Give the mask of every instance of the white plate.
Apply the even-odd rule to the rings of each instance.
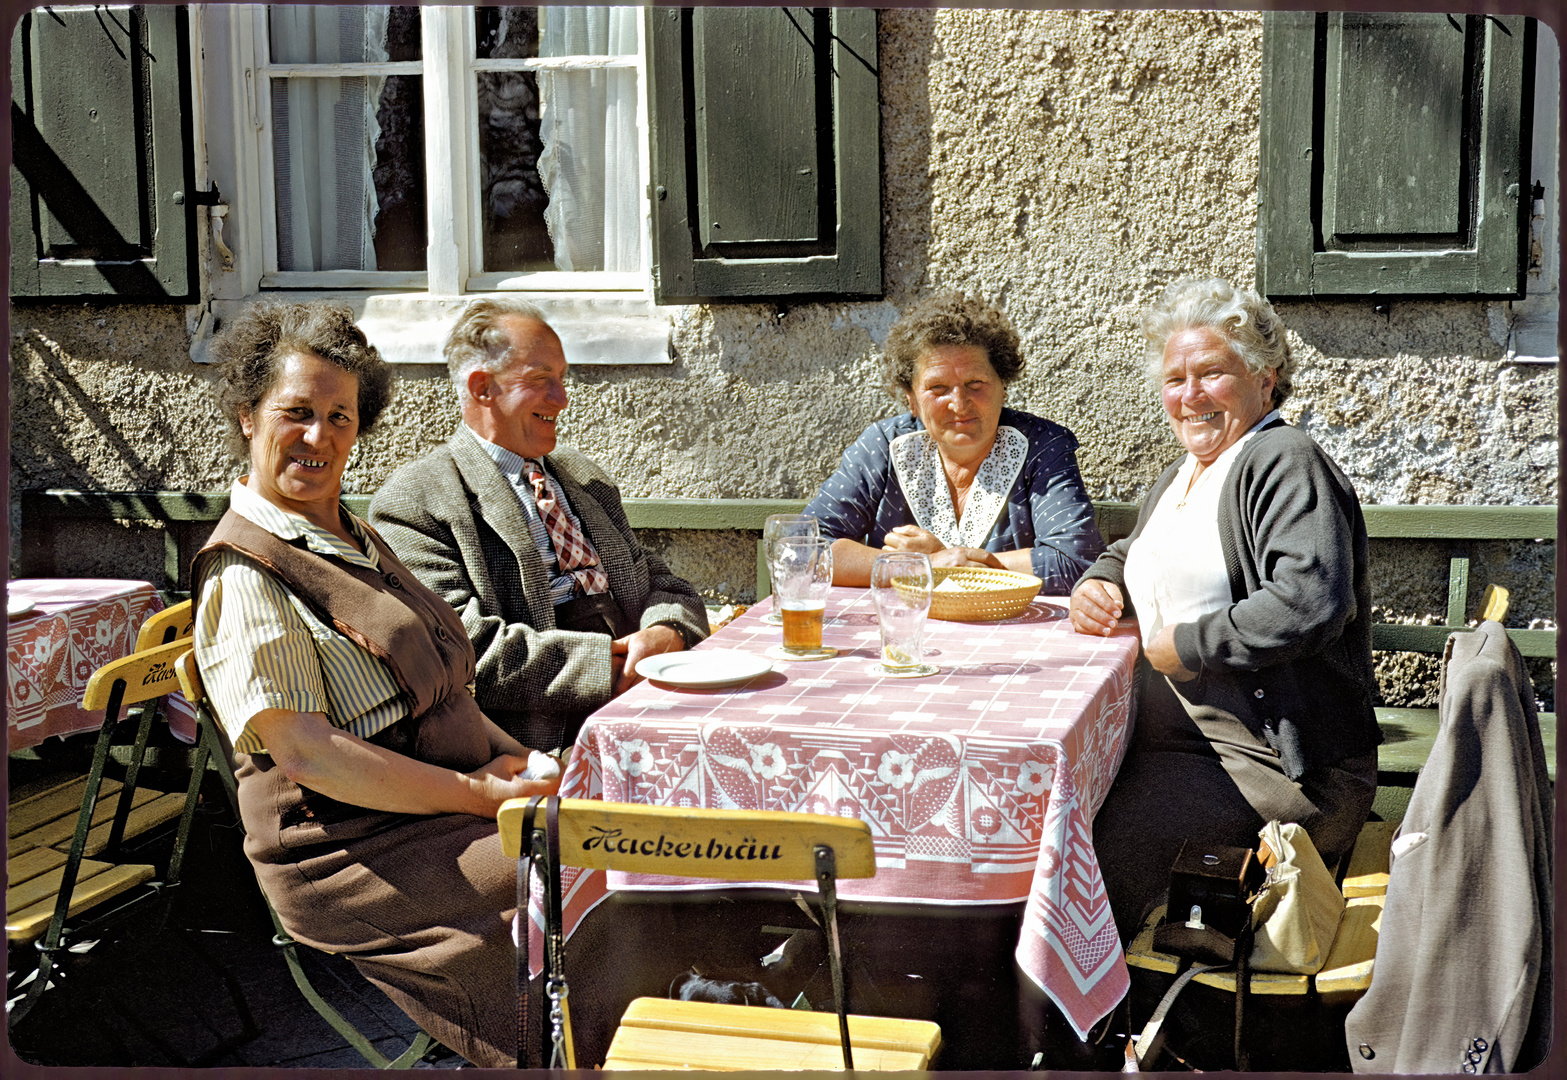
[[[772,670],[772,663],[764,657],[734,650],[671,651],[644,658],[637,663],[636,672],[643,677],[670,685],[688,687],[713,687],[743,682]]]
[[[35,603],[19,596],[7,596],[8,618],[16,618],[30,613],[35,610]]]

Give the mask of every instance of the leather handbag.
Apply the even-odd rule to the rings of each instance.
[[[1313,975],[1324,965],[1345,909],[1344,897],[1304,828],[1297,824],[1271,821],[1259,833],[1258,855],[1268,874],[1253,907],[1253,945],[1249,963],[1253,971]]]

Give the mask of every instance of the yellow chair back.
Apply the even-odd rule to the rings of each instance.
[[[91,676],[83,692],[82,707],[88,711],[102,710],[108,706],[115,682],[124,679],[125,688],[121,703],[122,707],[165,695],[178,688],[175,662],[181,653],[190,650],[189,640],[176,640],[166,644],[142,650],[102,666]]]
[[[560,858],[564,864],[601,870],[733,881],[816,879],[815,847],[824,844],[833,850],[838,878],[867,878],[875,875],[875,857],[870,828],[864,821],[832,816],[800,813],[651,806],[580,799],[562,799],[559,812]],[[528,799],[512,799],[502,805],[498,817],[504,853],[517,858],[522,844],[522,822]]]
[[[170,640],[189,639],[193,634],[193,601],[187,600],[156,613],[148,618],[139,629],[136,644],[136,652],[164,644],[167,632],[172,628],[174,635]]]

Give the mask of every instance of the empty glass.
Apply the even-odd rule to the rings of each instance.
[[[932,599],[933,575],[929,558],[924,554],[899,552],[878,555],[872,564],[871,579],[872,597],[877,611],[882,651],[880,673],[897,676],[933,674],[937,669],[923,661],[922,640],[923,630]]]
[[[797,513],[770,515],[765,521],[763,533],[763,553],[771,577],[775,582],[779,574],[776,568],[776,548],[779,540],[788,536],[819,537],[819,523],[816,517]],[[781,608],[775,603],[772,611],[763,621],[775,625],[782,624]]]
[[[774,589],[782,614],[783,652],[796,659],[817,658],[835,653],[822,648],[823,614],[832,579],[832,541],[825,537],[787,536],[779,539],[776,550]]]

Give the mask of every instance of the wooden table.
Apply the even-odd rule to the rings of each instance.
[[[7,584],[8,596],[35,604],[32,612],[9,620],[7,660],[7,744],[10,752],[36,745],[48,737],[98,729],[103,721],[102,713],[88,713],[80,707],[82,692],[94,670],[133,651],[141,622],[164,606],[150,583],[123,579],[13,579]],[[175,733],[188,742],[195,742],[195,714],[182,696],[176,694],[167,699],[169,722]]]
[[[740,686],[696,691],[642,683],[591,716],[575,744],[561,787],[561,795],[660,804],[773,809],[851,815],[869,821],[876,838],[878,876],[839,884],[844,899],[956,905],[1027,901],[1015,955],[1023,971],[1058,1005],[1080,1038],[1124,996],[1129,978],[1092,847],[1092,820],[1120,765],[1128,735],[1137,635],[1131,622],[1106,639],[1072,633],[1061,598],[1038,598],[1022,616],[995,624],[928,622],[927,657],[942,669],[933,677],[905,680],[877,678],[867,670],[880,657],[876,619],[868,590],[835,588],[828,602],[823,642],[840,650],[836,659],[812,663],[775,662],[775,670]],[[670,888],[668,879],[638,880],[566,868],[565,920],[568,934],[611,889]],[[779,641],[780,629],[764,622],[765,600],[698,647],[761,653]],[[712,888],[712,882],[689,882],[685,888]]]

